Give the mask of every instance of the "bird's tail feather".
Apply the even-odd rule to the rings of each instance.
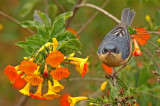
[[[121,16],[121,23],[119,24],[124,25],[130,26],[134,18],[136,13],[135,14],[134,10],[130,10],[129,8],[124,8],[126,9],[123,9]]]

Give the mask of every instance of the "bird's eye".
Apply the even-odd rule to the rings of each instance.
[[[115,52],[116,54],[117,51],[116,47],[115,49],[114,47],[113,52]]]

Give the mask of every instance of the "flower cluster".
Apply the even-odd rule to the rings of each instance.
[[[84,59],[82,58],[73,57],[74,55],[74,53],[73,53],[68,56],[64,56],[64,54],[60,53],[62,52],[57,50],[58,44],[58,42],[56,38],[51,39],[53,40],[52,44],[51,42],[44,44],[35,55],[35,57],[30,58],[26,58],[17,66],[16,67],[9,65],[4,69],[4,73],[9,76],[8,77],[12,84],[17,84],[17,80],[18,81],[24,82],[16,88],[19,88],[21,93],[28,96],[32,96],[30,97],[33,98],[47,100],[52,100],[61,96],[57,93],[64,89],[64,86],[59,83],[61,82],[58,82],[64,78],[68,78],[70,74],[69,70],[68,69],[64,67],[63,62],[67,62],[75,65],[81,70],[81,74],[82,78],[84,75],[88,70],[88,62],[87,64],[88,57]],[[43,63],[44,64],[38,64],[38,63],[35,58],[37,57],[40,52],[46,50],[44,49],[49,47],[52,47],[52,50],[48,51],[48,53],[46,53],[46,57]],[[47,92],[44,94],[42,94],[42,88],[46,80],[47,80],[48,84],[48,92]],[[37,91],[34,93],[29,91],[31,86],[37,86]]]

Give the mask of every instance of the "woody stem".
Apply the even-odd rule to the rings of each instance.
[[[113,80],[113,85],[117,91],[116,77],[116,73],[114,68],[112,68],[113,70],[112,78]]]

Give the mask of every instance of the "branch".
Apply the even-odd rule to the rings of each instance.
[[[74,6],[72,10],[73,12],[73,16],[69,18],[66,22],[66,28],[68,28],[71,21],[75,16],[75,15],[77,12],[79,8],[76,7],[82,2],[82,0],[78,0],[76,4]]]
[[[83,80],[87,80],[90,81],[88,80],[93,81],[101,81],[101,82],[105,81],[105,79],[99,78],[89,78],[85,77],[87,78],[70,78],[69,81],[76,81]]]
[[[23,95],[15,106],[25,106],[25,105],[29,98],[29,96]]]
[[[99,11],[96,11],[88,20],[80,29],[76,34],[76,36],[80,34],[93,20],[97,15],[98,15]],[[101,8],[103,8],[108,4],[109,0],[107,0],[102,4]]]
[[[57,0],[53,0],[60,9],[64,12],[66,12],[66,11],[63,7]]]
[[[114,16],[108,12],[101,8],[92,4],[80,4],[76,6],[78,7],[76,8],[84,7],[88,7],[93,8],[108,16],[108,17],[112,19],[118,23],[120,23],[120,20],[118,19]]]
[[[17,20],[10,16],[6,14],[1,11],[0,10],[0,15],[10,20],[20,26],[21,26],[21,23]],[[34,32],[30,29],[21,27],[32,34],[34,34]]]
[[[113,70],[112,78],[113,80],[113,85],[117,91],[117,87],[116,80],[117,82],[116,77],[116,73],[114,68],[112,68]]]

